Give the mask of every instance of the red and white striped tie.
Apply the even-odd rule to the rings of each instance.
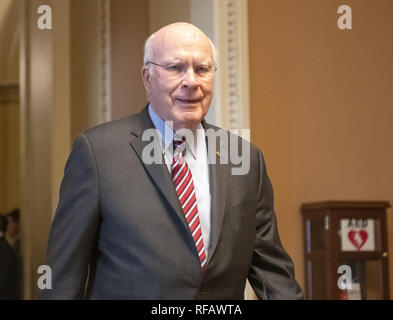
[[[185,148],[185,138],[181,141],[174,140],[173,144],[174,146],[174,153],[172,165],[172,177],[177,194],[195,243],[199,256],[202,272],[206,269],[207,256],[205,251],[198,211],[194,186],[191,172],[183,156],[183,152]]]

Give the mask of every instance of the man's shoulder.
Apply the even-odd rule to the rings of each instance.
[[[97,125],[90,128],[84,131],[84,134],[89,135],[99,134],[109,132],[107,131],[120,130],[128,130],[132,129],[132,125],[135,120],[137,120],[139,113],[128,115],[115,120],[111,120]]]
[[[14,256],[12,247],[11,246],[8,242],[4,236],[0,237],[0,250],[2,255],[5,256],[5,255],[10,256]]]
[[[250,140],[250,129],[230,129],[228,130],[204,121],[203,125],[207,138],[214,137],[218,138],[225,137],[228,139],[229,147],[231,143],[235,143],[240,146],[250,147],[250,152],[261,152],[260,148],[254,144]]]
[[[135,131],[139,131],[146,127],[150,125],[148,121],[148,116],[145,108],[138,113],[133,114],[122,117],[118,119],[109,121],[99,124],[84,131],[82,134],[86,136],[90,140],[94,140],[98,139],[101,140],[117,138],[121,136],[130,137],[131,132]]]

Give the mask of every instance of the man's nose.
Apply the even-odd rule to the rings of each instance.
[[[191,66],[189,66],[185,72],[185,73],[183,77],[183,81],[182,83],[184,87],[197,87],[199,84],[199,78],[197,74],[195,72],[193,67]]]

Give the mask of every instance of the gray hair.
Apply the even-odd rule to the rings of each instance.
[[[155,37],[155,33],[153,33],[153,34],[149,36],[145,42],[144,49],[144,53],[143,62],[144,66],[147,66],[148,61],[150,61],[154,60],[153,53],[153,48],[152,44]],[[213,62],[216,67],[218,66],[218,61],[219,53],[217,49],[215,48],[214,44],[209,37],[206,36],[212,49],[213,57]],[[150,68],[150,67],[151,66],[147,67]]]

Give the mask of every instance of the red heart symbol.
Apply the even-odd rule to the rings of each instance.
[[[367,231],[364,230],[356,231],[353,230],[348,233],[348,237],[352,243],[357,249],[359,251],[366,241],[368,237],[368,235]]]

